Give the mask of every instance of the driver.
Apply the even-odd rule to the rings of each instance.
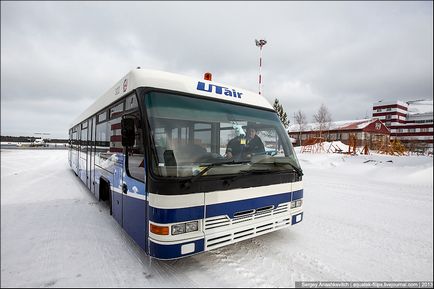
[[[247,123],[247,139],[245,136],[244,130],[239,126],[234,126],[235,131],[237,136],[229,141],[227,146],[226,153],[226,158],[238,160],[241,158],[251,158],[253,155],[265,153],[265,149],[261,139],[256,133],[257,131],[256,126],[252,123]]]
[[[246,158],[250,158],[254,155],[260,154],[264,154],[265,153],[265,149],[262,141],[258,135],[255,133],[257,133],[257,129],[254,125],[250,124],[248,124],[247,129],[247,140],[246,145],[244,151]]]

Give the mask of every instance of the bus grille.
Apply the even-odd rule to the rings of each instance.
[[[205,219],[206,249],[212,249],[267,233],[291,225],[290,211],[290,203],[284,203],[275,208],[272,206],[260,208],[253,210],[238,212],[235,214],[233,219],[231,219],[227,216],[221,216]]]
[[[234,219],[231,219],[227,216],[221,216],[209,218],[205,219],[205,231],[222,227],[258,220],[277,215],[287,213],[289,214],[289,203],[280,204],[275,210],[273,206],[265,207],[254,210],[244,211],[238,212],[234,214]]]

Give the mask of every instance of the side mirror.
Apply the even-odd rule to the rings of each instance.
[[[122,146],[126,147],[130,147],[134,145],[135,141],[135,128],[134,119],[132,118],[123,118],[121,121],[121,126],[122,142]]]

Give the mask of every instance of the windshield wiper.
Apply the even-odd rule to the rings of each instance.
[[[250,161],[237,161],[233,160],[231,161],[221,162],[213,163],[208,165],[207,164],[205,168],[192,178],[190,179],[192,182],[198,178],[202,176],[212,168],[219,166],[225,165],[229,165],[242,164],[250,163]]]
[[[282,166],[287,165],[291,166],[291,167],[300,177],[304,175],[303,172],[300,167],[299,167],[291,162],[291,159],[289,158],[285,159],[288,161],[284,162],[280,162],[273,158],[273,161],[271,162],[266,161],[264,162],[259,161],[259,162],[252,163],[252,165],[259,164],[272,164]]]
[[[304,175],[303,171],[302,170],[302,169],[295,165],[291,163],[275,163],[275,165],[282,165],[289,164],[297,173],[300,177]]]

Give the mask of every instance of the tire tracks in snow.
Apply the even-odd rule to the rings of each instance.
[[[306,254],[300,251],[292,251],[277,249],[275,248],[281,248],[282,244],[275,244],[275,242],[290,241],[296,241],[291,238],[280,238],[280,232],[275,232],[270,235],[265,235],[211,251],[210,253],[214,260],[206,260],[212,262],[211,267],[215,267],[221,266],[221,272],[227,272],[232,269],[234,276],[221,276],[230,286],[253,287],[294,287],[295,281],[332,280],[352,280],[351,276],[323,262],[315,256]],[[303,252],[309,252],[308,248]],[[272,276],[269,272],[273,272]]]

